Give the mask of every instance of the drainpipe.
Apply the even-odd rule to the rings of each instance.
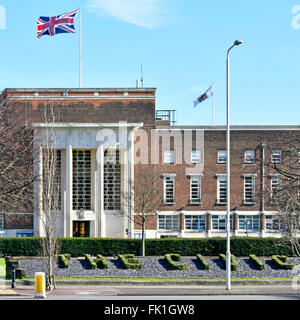
[[[261,195],[260,214],[261,212],[260,219],[260,224],[261,234],[263,237],[265,230],[265,205],[264,207],[265,201],[265,185],[264,181],[265,175],[265,151],[266,143],[264,139],[261,143]]]

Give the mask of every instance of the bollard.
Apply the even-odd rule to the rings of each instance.
[[[36,274],[35,272],[35,298],[46,298],[46,286],[45,277],[45,273],[41,272],[37,272]]]
[[[16,286],[16,271],[15,266],[12,262],[11,269],[12,267],[12,281],[11,288],[15,288]]]

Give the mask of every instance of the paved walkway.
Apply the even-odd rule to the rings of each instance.
[[[123,286],[76,286],[68,287],[60,286],[55,290],[46,294],[46,299],[53,300],[83,300],[87,299],[96,300],[122,300],[126,299],[133,300],[161,299],[172,300],[176,295],[176,300],[185,299],[199,300],[206,299],[215,299],[221,296],[227,297],[229,299],[233,298],[237,296],[244,298],[261,299],[264,297],[271,300],[276,299],[300,300],[300,290],[293,289],[292,286],[233,286],[231,290],[227,290],[221,287],[207,286],[149,286],[142,287],[138,286]],[[0,300],[5,299],[34,299],[34,287],[30,286],[21,286],[14,289],[8,288],[4,288],[0,289]]]

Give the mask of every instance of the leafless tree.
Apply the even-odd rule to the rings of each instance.
[[[44,105],[43,113],[45,126],[38,138],[42,148],[42,177],[40,177],[40,182],[42,199],[40,214],[40,220],[42,224],[42,232],[44,233],[41,239],[42,243],[42,252],[46,277],[46,286],[47,290],[51,290],[55,289],[55,271],[57,264],[57,258],[60,248],[60,242],[58,236],[58,228],[61,215],[61,165],[60,152],[56,148],[56,138],[57,134],[53,124],[58,120],[58,115],[51,103]]]
[[[37,177],[33,169],[33,128],[27,124],[23,112],[20,111],[17,104],[3,102],[0,106],[0,209],[2,213],[7,212],[32,212],[33,202],[32,196],[33,184]]]
[[[122,194],[122,207],[121,212],[138,225],[141,226],[142,232],[142,242],[141,255],[145,257],[145,242],[146,236],[145,232],[146,226],[147,221],[157,215],[158,211],[160,211],[163,205],[163,195],[160,178],[154,173],[150,170],[139,171],[136,177],[134,182],[129,180],[128,185],[128,191],[123,193]],[[134,209],[134,213],[130,216],[130,209],[132,206]]]
[[[276,182],[269,192],[269,200],[271,204],[275,206],[277,212],[278,210],[277,221],[278,225],[277,227],[284,239],[288,239],[291,245],[293,252],[296,257],[300,257],[300,244],[299,240],[300,232],[300,136],[295,134],[284,138],[284,148],[281,152],[281,157],[278,153],[278,158],[270,157],[268,160],[264,161],[264,166],[269,169],[276,179]],[[273,151],[270,146],[266,145],[266,149],[270,155]]]

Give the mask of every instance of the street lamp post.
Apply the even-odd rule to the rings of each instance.
[[[226,87],[227,91],[226,107],[226,116],[227,120],[226,131],[226,135],[227,157],[226,165],[227,179],[227,240],[226,263],[226,289],[229,290],[231,289],[231,264],[230,241],[230,80],[230,73],[229,54],[232,48],[241,44],[242,44],[242,40],[236,40],[232,46],[228,49],[227,54],[226,67],[227,83]]]

